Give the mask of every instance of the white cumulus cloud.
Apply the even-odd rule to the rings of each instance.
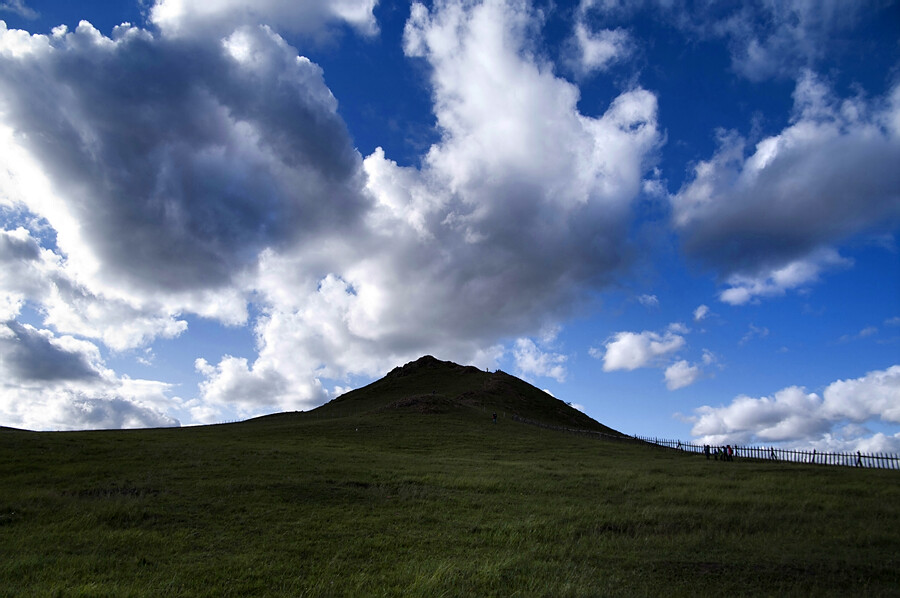
[[[840,428],[848,422],[858,424],[873,420],[900,424],[900,366],[896,365],[885,370],[873,371],[860,378],[836,381],[827,386],[821,396],[796,386],[783,389],[768,397],[755,398],[740,395],[728,405],[717,407],[707,406],[697,409],[692,433],[699,441],[713,444],[734,443],[802,442],[807,443],[822,442],[836,435]],[[875,439],[858,437],[854,441],[854,446],[871,449]]]
[[[576,55],[575,63],[578,70],[584,73],[589,73],[606,70],[612,64],[629,56],[632,52],[633,42],[629,33],[623,29],[605,29],[594,32],[582,19],[576,23],[573,38]]]
[[[833,246],[856,234],[890,228],[900,222],[900,171],[894,166],[900,162],[900,87],[895,87],[886,97],[870,99],[862,97],[839,99],[814,75],[806,71],[798,81],[794,94],[794,114],[791,124],[778,134],[762,139],[748,155],[744,139],[734,133],[723,134],[718,152],[709,160],[698,163],[689,180],[671,200],[674,226],[681,236],[687,253],[722,272],[730,287],[721,294],[721,300],[737,305],[758,297],[773,296],[813,281],[825,270],[844,265],[848,262],[839,256]]]
[[[165,413],[177,405],[177,399],[169,396],[169,385],[117,376],[105,366],[98,347],[90,342],[65,335],[57,336],[51,331],[12,321],[0,324],[0,378],[4,379],[0,393],[0,421],[9,426],[39,430],[66,430],[90,428],[125,428],[177,426],[180,422]]]
[[[542,351],[533,340],[525,338],[518,338],[513,349],[513,355],[517,372],[525,376],[544,376],[554,378],[560,383],[564,382],[567,374],[566,367],[567,355]]]
[[[261,250],[312,241],[326,228],[331,234],[353,220],[363,207],[361,163],[318,67],[301,57],[270,29],[253,27],[240,30],[241,40],[255,58],[251,69],[223,44],[159,39],[136,27],[120,26],[109,39],[83,20],[74,33],[59,30],[52,36],[27,36],[0,27],[0,120],[10,132],[11,151],[29,157],[14,163],[37,163],[48,181],[34,189],[19,185],[17,201],[50,223],[76,277],[93,288],[144,297],[159,291],[184,294],[182,301],[203,290],[221,290],[252,269]],[[11,180],[31,176],[28,171],[12,175]],[[24,46],[27,50],[3,51]]]
[[[245,24],[267,24],[282,30],[315,35],[325,26],[331,23],[346,23],[368,36],[379,30],[373,12],[378,0],[304,0],[300,2],[293,0],[256,0],[249,2],[242,0],[156,0],[150,10],[150,20],[167,35],[181,36],[212,32],[220,33]]]
[[[698,380],[702,373],[700,366],[690,364],[687,360],[680,360],[667,367],[664,374],[666,385],[669,390],[674,390],[686,387]]]
[[[603,351],[596,350],[592,353],[598,357],[602,356],[604,371],[629,370],[656,365],[658,359],[685,347],[685,337],[670,331],[662,334],[651,331],[644,331],[639,333],[631,332],[617,332],[610,340],[606,342]]]
[[[607,372],[620,370],[631,371],[640,368],[664,368],[664,380],[669,390],[676,390],[693,384],[704,376],[704,366],[709,366],[716,361],[715,355],[705,349],[700,363],[692,363],[684,359],[676,359],[676,354],[687,346],[685,336],[692,331],[681,322],[673,322],[664,332],[648,331],[636,332],[624,331],[613,334],[604,344],[602,348],[591,347],[588,354],[603,361],[603,370]]]

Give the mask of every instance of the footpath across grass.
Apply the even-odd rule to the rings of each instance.
[[[819,466],[740,461],[728,463],[630,443],[597,440],[466,413],[427,414],[393,411],[357,418],[324,419],[308,414],[282,415],[239,424],[187,429],[68,433],[0,432],[0,596],[761,596],[765,595],[900,596],[900,476],[895,472]]]

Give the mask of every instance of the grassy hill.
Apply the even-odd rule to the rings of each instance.
[[[744,461],[726,463],[637,444],[562,433],[514,422],[510,413],[561,424],[581,417],[562,403],[514,378],[426,358],[399,368],[381,380],[308,413],[282,414],[235,424],[179,429],[64,433],[0,432],[0,596],[722,596],[797,595],[836,596],[896,596],[900,591],[900,480],[896,472]],[[508,415],[491,424],[493,411]]]
[[[500,371],[490,373],[471,366],[463,366],[447,361],[441,361],[431,356],[425,356],[415,361],[394,369],[383,378],[365,387],[347,393],[313,411],[317,416],[338,417],[351,415],[360,416],[391,410],[415,412],[425,414],[446,414],[453,413],[483,419],[497,413],[500,418],[517,416],[555,426],[589,430],[621,436],[619,432],[605,426],[560,400],[515,377]]]

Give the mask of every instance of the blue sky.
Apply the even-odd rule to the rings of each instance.
[[[900,2],[694,2],[667,0],[377,2],[373,0],[68,2],[0,1],[0,315],[0,425],[49,430],[203,424],[280,411],[310,409],[424,354],[516,374],[622,432],[706,442],[799,446],[839,450],[900,451]]]

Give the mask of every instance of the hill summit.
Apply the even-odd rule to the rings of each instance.
[[[493,372],[485,371],[471,365],[465,366],[426,355],[416,360],[395,368],[380,380],[340,396],[315,410],[323,416],[356,416],[393,411],[401,411],[425,414],[456,414],[475,417],[489,417],[494,413],[506,418],[515,417],[546,425],[596,431],[617,435],[620,433],[600,423],[568,404],[516,377],[499,370]]]
[[[411,375],[424,370],[450,370],[458,372],[466,372],[470,373],[482,371],[474,366],[462,366],[449,361],[441,361],[430,355],[426,355],[416,360],[408,363],[403,366],[399,366],[390,371],[385,378],[396,377],[403,377]]]

